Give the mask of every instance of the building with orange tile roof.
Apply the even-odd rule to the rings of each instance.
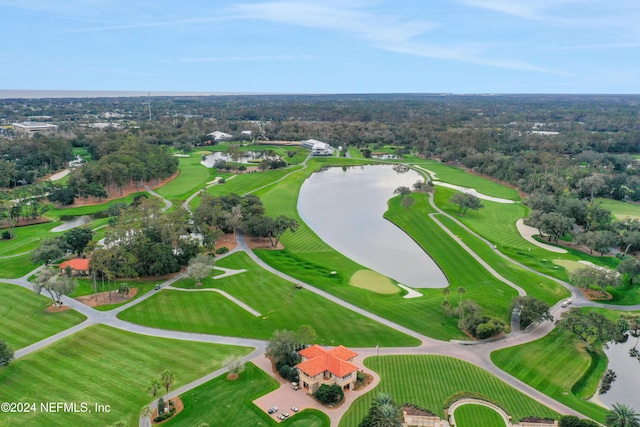
[[[294,367],[298,370],[300,386],[308,389],[310,393],[314,393],[322,384],[331,385],[337,384],[345,389],[352,389],[357,378],[356,374],[359,368],[352,363],[354,358],[359,354],[345,347],[340,346],[330,350],[326,350],[319,345],[316,345],[303,349],[299,353],[303,361]]]
[[[73,275],[82,275],[84,276],[89,275],[90,267],[89,268],[90,263],[90,259],[75,258],[70,260],[65,261],[59,265],[61,272],[65,271],[68,266],[71,270]]]

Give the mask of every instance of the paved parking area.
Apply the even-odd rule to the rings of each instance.
[[[269,359],[262,355],[252,360],[254,364],[280,383],[280,387],[272,392],[265,395],[257,399],[252,402],[268,414],[268,409],[274,407],[278,407],[278,411],[270,416],[278,422],[282,422],[277,416],[283,411],[288,412],[291,418],[296,414],[290,409],[293,404],[298,407],[300,411],[309,408],[316,409],[323,412],[328,415],[331,421],[331,426],[337,426],[342,416],[358,396],[371,390],[377,383],[379,379],[363,390],[359,391],[355,391],[349,390],[345,391],[345,401],[340,405],[334,408],[328,408],[318,403],[311,397],[307,395],[305,389],[294,390],[291,388],[290,383],[280,377],[277,373],[273,372],[272,366]],[[360,359],[358,366],[362,366]]]

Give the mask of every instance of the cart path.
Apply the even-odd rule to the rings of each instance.
[[[364,368],[363,360],[378,355],[426,354],[441,355],[462,359],[486,370],[510,385],[559,413],[581,415],[577,412],[545,395],[496,367],[491,361],[490,353],[496,350],[533,341],[545,336],[553,329],[554,323],[544,322],[528,332],[514,332],[498,340],[468,343],[448,342],[432,339],[338,298],[307,283],[302,282],[274,269],[265,263],[248,248],[243,234],[238,232],[238,247],[218,259],[239,251],[244,251],[262,268],[293,283],[301,284],[308,290],[344,307],[421,341],[421,345],[416,347],[388,348],[369,348],[353,349],[360,354],[356,360]],[[68,297],[63,297],[63,303],[86,316],[87,320],[73,327],[17,351],[16,358],[20,358],[51,344],[91,325],[102,324],[123,330],[157,337],[250,347],[256,349],[244,359],[258,362],[263,356],[267,343],[260,340],[166,330],[148,327],[124,321],[116,317],[118,313],[153,296],[158,291],[151,291],[124,305],[113,310],[104,312],[96,310]],[[171,396],[178,395],[224,373],[225,369],[220,369],[174,391]],[[573,294],[577,306],[604,306],[611,309],[638,310],[640,306],[615,306],[592,303]],[[0,279],[0,281],[32,289],[32,285],[27,279],[43,267],[39,268],[18,279]],[[432,194],[429,201],[439,214],[449,217],[467,231],[490,245],[488,241],[472,231],[458,220],[450,216],[435,206]],[[573,290],[571,286],[564,282],[542,274],[513,260],[496,250],[497,254],[509,261],[532,272],[556,281],[567,288]],[[342,415],[351,406],[352,400],[342,405],[340,412],[331,411],[331,425],[336,427]],[[162,283],[161,288],[171,288],[171,284],[185,276],[179,275]],[[559,303],[551,309],[556,320],[563,311]],[[485,268],[501,281],[501,276],[485,263]],[[436,223],[446,231],[451,232],[432,216]],[[465,250],[477,258],[475,253],[465,245]]]

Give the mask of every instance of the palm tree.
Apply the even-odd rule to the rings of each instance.
[[[175,373],[168,369],[166,369],[160,373],[160,381],[165,388],[168,395],[168,392],[171,386],[175,381]]]
[[[401,427],[402,425],[401,413],[400,409],[392,403],[384,403],[378,407],[373,418],[371,425],[373,427]]]
[[[612,404],[613,409],[609,412],[605,418],[606,427],[640,427],[640,414],[636,413],[634,409],[624,404]]]
[[[466,292],[466,288],[462,286],[461,286],[457,288],[457,292],[459,293],[459,303],[460,305],[462,301],[462,297]]]
[[[151,379],[147,390],[153,397],[156,397],[158,391],[161,387],[162,386],[160,382],[157,378],[155,378],[155,377]]]
[[[449,301],[445,300],[441,304],[443,308],[443,319],[446,319],[446,314],[448,309],[450,308],[451,304]]]
[[[141,408],[140,414],[139,412],[139,417],[144,419],[144,425],[147,426],[151,426],[150,418],[151,418],[153,412],[150,406],[146,405]]]
[[[442,289],[442,294],[444,295],[444,299],[445,301],[447,300],[447,296],[450,294],[450,290],[447,286],[447,288]]]

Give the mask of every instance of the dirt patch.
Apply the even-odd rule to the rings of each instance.
[[[226,378],[229,380],[234,381],[238,379],[239,378],[239,374],[237,373],[229,373]]]
[[[174,403],[175,412],[173,416],[163,421],[157,423],[152,421],[152,425],[160,425],[170,420],[174,419],[176,415],[177,415],[184,409],[184,405],[180,398],[181,397],[175,397],[170,399],[169,400],[169,401]],[[158,416],[157,407],[153,410],[151,417],[149,419],[153,420]]]
[[[107,191],[110,193],[110,197],[103,199],[97,199],[90,197],[86,199],[76,198],[72,205],[64,206],[56,206],[59,208],[85,206],[90,206],[103,204],[112,200],[123,198],[133,193],[141,192],[145,192],[145,185],[148,185],[152,190],[160,187],[179,176],[179,171],[163,180],[143,184],[143,186],[131,184],[125,187],[120,192],[120,188],[116,191]]]
[[[237,242],[233,234],[225,234],[220,237],[216,243],[215,247],[215,251],[222,247],[227,247],[230,251],[236,248],[237,246]]]
[[[264,238],[246,237],[246,243],[250,249],[267,249],[280,250],[285,249],[281,242],[278,242],[278,245],[274,248],[271,243],[271,242],[268,238]]]
[[[28,220],[21,220],[17,221],[14,225],[14,227],[18,227],[47,223],[51,222],[52,221],[46,218],[42,217],[41,218]],[[0,229],[10,228],[8,221],[2,221],[4,222],[0,222]]]
[[[613,299],[613,296],[611,294],[601,291],[590,289],[580,289],[580,290],[585,297],[590,300],[599,301],[608,301]]]
[[[46,312],[51,313],[55,313],[62,312],[70,310],[70,307],[68,306],[63,305],[59,307],[58,307],[54,304],[48,307],[47,306]]]
[[[354,384],[353,390],[356,391],[364,389],[369,386],[374,379],[375,378],[371,375],[363,372],[365,376],[365,378],[364,382],[356,381]]]
[[[135,297],[138,292],[138,288],[131,288],[128,297],[126,298],[121,294],[117,293],[117,291],[106,292],[102,292],[95,294],[88,295],[75,298],[77,301],[81,302],[86,305],[92,307],[110,304],[116,304],[128,301]]]

